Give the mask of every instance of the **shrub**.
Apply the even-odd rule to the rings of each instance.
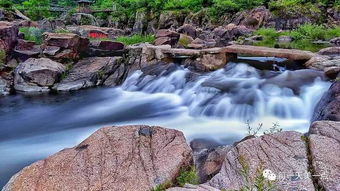
[[[181,169],[180,174],[176,179],[178,185],[182,187],[187,183],[197,185],[195,184],[199,184],[199,179],[197,175],[196,170],[194,166],[192,166],[186,169]]]
[[[41,29],[34,27],[23,27],[19,29],[20,32],[24,34],[25,41],[26,40],[33,41],[37,44],[41,44],[42,42],[42,37],[43,31]]]
[[[153,43],[155,39],[156,38],[152,35],[134,35],[132,36],[121,36],[116,38],[116,41],[119,42],[124,43],[126,45],[130,45],[134,44],[147,42],[149,43]]]
[[[255,33],[256,35],[260,35],[267,39],[275,39],[279,37],[281,35],[273,28],[262,28],[258,29]]]
[[[275,1],[270,1],[269,3],[269,7],[270,9],[274,14],[283,18],[289,18],[306,17],[304,16],[311,17],[315,17],[314,19],[318,20],[322,19],[317,15],[321,15],[321,11],[316,4],[313,4],[312,1],[298,0],[279,0]]]
[[[23,2],[21,7],[20,8],[24,11],[27,16],[34,20],[39,20],[45,18],[47,18],[51,16],[51,14],[49,10],[49,0],[27,0]]]
[[[13,2],[10,0],[0,0],[0,7],[3,8],[7,9],[11,9],[13,5]]]
[[[54,33],[69,33],[71,32],[66,29],[60,28],[58,28],[54,30]]]

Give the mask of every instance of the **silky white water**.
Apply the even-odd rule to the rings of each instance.
[[[100,127],[107,125],[115,125],[138,124],[155,125],[182,130],[189,141],[195,138],[206,138],[215,140],[226,144],[243,138],[247,132],[246,121],[250,122],[252,127],[257,127],[258,123],[263,123],[263,131],[267,130],[275,123],[280,125],[283,130],[291,130],[306,132],[315,106],[323,94],[329,87],[330,83],[322,80],[322,74],[311,70],[302,70],[290,71],[278,66],[279,71],[259,70],[244,63],[229,63],[226,67],[217,71],[201,74],[195,73],[181,67],[164,75],[150,76],[138,71],[128,78],[119,88],[104,88],[81,91],[71,95],[43,96],[39,97],[11,96],[0,100],[0,150],[2,157],[0,157],[0,188],[17,170],[34,161],[45,157],[66,147],[72,147],[84,139]]]

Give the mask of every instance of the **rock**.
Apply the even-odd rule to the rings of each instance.
[[[312,124],[310,131],[309,141],[309,145],[311,156],[313,169],[319,185],[326,191],[336,191],[340,190],[340,122],[326,121],[317,121]]]
[[[12,73],[4,73],[0,74],[0,96],[9,95],[11,93],[13,84],[13,78]]]
[[[340,66],[336,66],[334,67],[329,67],[324,69],[324,72],[327,77],[331,79],[336,79],[340,71]]]
[[[252,36],[250,37],[245,39],[245,40],[250,41],[262,41],[263,40],[263,36],[259,35],[254,35],[256,36]]]
[[[340,46],[340,37],[337,37],[330,40],[331,45],[332,44],[336,46]]]
[[[336,80],[329,89],[323,96],[315,108],[313,113],[312,122],[317,121],[325,120],[340,121],[340,82]]]
[[[288,43],[292,41],[293,40],[292,37],[288,36],[279,36],[278,38],[278,42],[281,43]]]
[[[194,40],[197,36],[196,28],[193,26],[189,24],[184,24],[184,25],[178,28],[177,31],[178,33],[185,34],[193,38]]]
[[[230,146],[221,146],[216,148],[204,149],[198,152],[194,152],[194,162],[198,177],[199,177],[199,181],[200,183],[204,183],[211,179],[214,176],[220,171],[225,158],[227,153],[229,152],[232,147]]]
[[[2,49],[6,51],[6,53],[10,53],[14,48],[17,41],[18,27],[18,26],[13,23],[2,21],[0,21],[0,49]]]
[[[4,187],[3,191],[12,191],[16,190],[29,191],[33,189],[44,191],[55,190],[131,190],[148,191],[157,186],[168,181],[173,181],[178,174],[181,168],[189,165],[192,159],[191,150],[187,144],[183,134],[176,130],[165,129],[160,127],[138,126],[126,126],[122,127],[106,127],[97,131],[84,141],[77,146],[69,149],[65,149],[43,160],[36,162],[22,170],[11,178],[8,184]]]
[[[190,36],[184,34],[180,34],[180,37],[178,41],[178,45],[181,47],[187,47],[194,39]]]
[[[121,42],[116,42],[108,40],[104,40],[102,41],[91,41],[89,50],[87,53],[88,56],[92,57],[96,56],[100,57],[115,56],[123,56],[124,51],[125,47],[124,44],[120,43]]]
[[[188,45],[187,47],[190,48],[197,49],[201,49],[206,48],[206,42],[204,40],[197,38],[194,40],[189,44]]]
[[[54,19],[52,20],[48,19],[44,19],[38,22],[39,26],[39,28],[46,32],[53,32],[57,29],[64,29],[66,26],[64,20],[58,19]]]
[[[56,85],[52,88],[58,91],[70,91],[82,89],[92,87],[103,84],[106,79],[112,74],[120,67],[122,61],[122,57],[91,57],[83,59],[76,64],[74,66],[69,72],[65,79],[63,79],[60,83]]]
[[[166,191],[220,191],[220,190],[207,185],[201,184],[202,185],[197,185],[185,184],[184,187],[176,187],[167,189]]]
[[[184,24],[189,24],[193,26],[203,27],[207,27],[211,25],[211,18],[209,16],[209,10],[205,8],[204,8],[199,11],[195,13],[191,12],[186,16]]]
[[[173,46],[176,45],[181,35],[174,31],[165,29],[163,29],[158,31],[157,30],[155,44],[156,46],[163,45],[169,45]]]
[[[263,6],[255,8],[254,9],[241,12],[238,17],[237,17],[231,22],[237,25],[243,25],[248,28],[252,29],[256,29],[265,25],[268,20],[271,16],[271,15],[270,11]]]
[[[77,59],[84,54],[85,54],[88,49],[89,41],[87,38],[83,38],[75,34],[71,33],[44,33],[43,35],[44,39],[43,46],[44,50],[46,53],[51,53],[50,56],[51,55],[58,51],[54,48],[53,49],[52,54],[49,47],[58,47],[61,49],[61,52],[52,57],[54,57],[58,59]]]
[[[60,78],[62,74],[65,70],[65,68],[62,64],[58,63],[46,58],[34,59],[36,58],[31,58],[24,62],[19,64],[15,71],[14,86],[15,90],[25,92],[48,92],[50,87],[54,85]]]
[[[116,38],[118,36],[126,35],[126,34],[123,30],[115,28],[107,27],[102,27],[87,25],[83,25],[79,26],[67,26],[66,29],[73,33],[80,35],[82,37],[89,38],[91,33],[96,33],[106,35],[107,38],[112,39]]]
[[[316,69],[323,70],[327,67],[335,66],[338,64],[334,63],[333,62],[335,61],[330,61],[331,58],[328,56],[316,55],[318,56],[315,56],[310,59],[304,64],[307,68],[312,69]]]
[[[17,58],[19,58],[19,60],[24,61],[31,57],[37,57],[39,54],[40,56],[41,50],[40,45],[35,45],[35,42],[31,41],[28,41],[20,39],[19,38],[18,43],[14,50],[15,53]]]
[[[216,28],[212,31],[213,37],[213,38],[216,42],[216,46],[220,47],[222,46],[226,46],[228,45],[230,40],[231,40],[231,38],[229,34],[228,29],[221,26]]]
[[[185,18],[187,14],[183,12],[173,11],[163,11],[159,17],[159,24],[158,28],[161,29],[168,29],[172,28],[173,29],[178,28],[178,27],[183,25]]]
[[[237,144],[227,153],[220,172],[211,179],[207,184],[215,188],[229,190],[239,190],[249,184],[254,185],[254,178],[262,176],[264,168],[270,170],[275,174],[270,177],[274,177],[276,174],[275,190],[306,190],[314,191],[314,186],[310,174],[308,171],[308,158],[305,143],[302,139],[302,134],[300,133],[287,131],[273,134],[269,134],[256,138],[248,139]],[[303,177],[298,177],[297,173],[303,174]],[[248,176],[249,182],[245,181]]]
[[[204,72],[213,71],[224,67],[227,63],[227,57],[225,53],[199,53],[200,55],[196,57],[197,56],[192,56],[195,58],[190,58],[185,60],[184,63],[186,66],[195,71]]]
[[[79,25],[86,25],[99,26],[99,24],[97,20],[93,15],[86,13],[76,13],[72,15],[70,19],[69,17],[66,22],[69,24],[74,25],[72,24]]]
[[[338,26],[340,25],[340,12],[339,10],[336,6],[332,8],[328,8],[327,11],[327,18],[328,18],[327,20],[329,25]]]
[[[318,53],[318,54],[323,55],[334,56],[332,55],[336,56],[339,56],[340,54],[340,47],[329,47],[327,48],[321,49]]]
[[[61,48],[57,46],[46,46],[43,52],[43,54],[47,55],[48,56],[54,56],[59,52]]]
[[[146,28],[147,22],[146,13],[143,11],[139,11],[136,13],[135,20],[135,21],[132,31],[135,34],[142,34],[144,32],[144,28]]]

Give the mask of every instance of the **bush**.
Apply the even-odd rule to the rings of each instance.
[[[199,184],[199,179],[197,175],[196,170],[194,166],[192,166],[186,169],[181,169],[180,174],[176,179],[178,185],[182,187],[187,183],[192,184],[194,185]]]
[[[126,45],[130,45],[134,44],[147,42],[149,43],[153,43],[155,39],[156,38],[152,35],[134,35],[132,36],[121,36],[116,38],[116,41],[119,42],[124,43]]]
[[[287,18],[308,17],[315,17],[314,19],[318,20],[322,19],[319,16],[321,15],[321,11],[318,7],[317,4],[313,4],[312,1],[300,0],[279,0],[275,1],[270,1],[269,3],[269,7],[270,9],[273,13],[274,14],[283,18]]]
[[[37,44],[41,44],[42,42],[42,37],[43,31],[41,29],[34,27],[23,27],[19,29],[19,32],[23,33],[24,35],[25,40],[33,41]]]
[[[0,7],[3,8],[7,9],[11,9],[13,5],[13,2],[10,0],[0,0]]]
[[[270,40],[278,38],[281,35],[273,28],[261,28],[259,29],[255,32],[256,35],[260,35],[264,37],[266,39],[272,39]]]
[[[22,6],[20,6],[20,9],[24,10],[24,13],[30,18],[34,20],[39,20],[45,18],[47,18],[51,16],[51,14],[49,10],[49,0],[27,0],[22,3]]]
[[[58,28],[54,30],[54,33],[69,33],[71,32],[66,29],[60,28]]]

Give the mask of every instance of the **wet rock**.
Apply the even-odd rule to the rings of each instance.
[[[327,67],[336,66],[336,63],[332,63],[335,61],[330,61],[331,59],[331,57],[323,55],[316,55],[310,59],[304,64],[307,68],[314,69],[323,70]]]
[[[165,129],[160,127],[138,126],[126,126],[122,127],[106,127],[97,131],[77,146],[69,149],[65,149],[43,160],[34,163],[13,176],[3,190],[8,191],[16,190],[29,191],[33,189],[44,191],[57,190],[131,190],[148,191],[160,184],[174,180],[182,167],[188,166],[192,160],[191,149],[186,143],[183,133],[176,130]],[[152,136],[143,136],[138,133],[141,128],[148,129],[153,132]]]
[[[309,172],[308,171],[308,163],[307,150],[301,133],[287,131],[273,134],[264,135],[258,138],[248,139],[237,144],[227,153],[220,172],[211,179],[207,184],[215,188],[230,190],[239,190],[246,185],[250,184],[254,185],[254,179],[262,175],[264,169],[270,169],[276,176],[276,180],[275,184],[277,190],[314,190],[314,186]],[[301,177],[297,177],[297,173],[304,173],[305,176]],[[249,177],[250,182],[245,181],[245,177]],[[241,172],[247,172],[245,174]]]
[[[340,66],[335,66],[333,67],[329,67],[324,69],[324,72],[327,77],[331,79],[335,79],[337,78],[340,71]]]
[[[41,58],[39,59],[31,58],[24,62],[19,64],[15,71],[14,86],[15,90],[23,92],[47,92],[50,90],[49,87],[53,86],[60,78],[62,74],[65,70],[65,68],[62,64],[53,61],[47,58]]]
[[[12,73],[1,73],[0,76],[0,96],[9,95],[11,93],[13,84],[13,78]]]
[[[340,46],[340,37],[337,37],[330,40],[331,45],[332,44],[336,46]]]
[[[222,68],[227,64],[227,57],[225,53],[202,53],[202,54],[197,57],[196,58],[193,54],[193,58],[186,59],[184,62],[184,65],[195,71],[203,72],[212,71]]]
[[[309,145],[314,173],[319,185],[326,191],[336,191],[340,189],[340,122],[326,121],[317,121],[312,124],[310,131],[309,141]]]
[[[121,63],[122,59],[121,57],[90,57],[82,60],[73,66],[66,78],[62,80],[59,84],[56,85],[52,88],[58,91],[70,91],[82,89],[92,87],[103,84],[106,79],[118,69]]]
[[[220,190],[207,185],[201,184],[202,185],[197,185],[185,184],[184,187],[176,187],[167,189],[166,191],[220,191]]]
[[[336,80],[329,89],[323,96],[315,108],[314,113],[312,118],[312,122],[317,121],[325,120],[340,121],[340,82]]]
[[[340,47],[329,47],[327,48],[322,49],[317,53],[321,55],[335,56],[339,56],[340,54]]]
[[[163,45],[169,45],[173,46],[176,45],[180,37],[180,34],[174,31],[165,29],[163,29],[158,31],[157,30],[155,44],[156,46]]]

